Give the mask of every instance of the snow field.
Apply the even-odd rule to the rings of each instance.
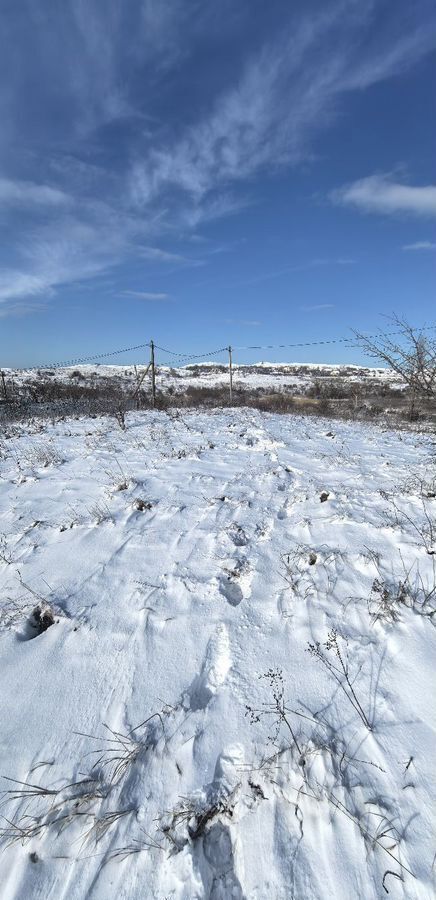
[[[434,443],[431,438],[342,422],[262,414],[249,409],[206,412],[128,413],[124,432],[110,419],[84,419],[10,429],[0,442],[0,774],[18,781],[2,780],[0,879],[2,898],[106,898],[313,900],[392,897],[432,898],[436,777],[432,761],[436,723],[433,705],[435,636],[432,612],[435,565]],[[31,612],[44,602],[54,611],[55,623],[39,634]]]
[[[396,373],[386,368],[335,364],[337,365],[306,363],[296,364],[259,362],[251,364],[240,364],[234,362],[233,373],[235,390],[240,389],[254,390],[271,388],[276,390],[291,389],[298,393],[305,393],[318,377],[324,377],[328,379],[343,378],[350,384],[354,383],[388,385],[401,389],[403,385]],[[105,381],[109,385],[120,382],[128,394],[133,394],[137,383],[134,368],[130,366],[80,364],[48,370],[29,369],[25,370],[3,369],[6,377],[12,384],[19,387],[31,383],[38,384],[45,375],[45,380],[67,384],[100,385]],[[172,368],[159,360],[156,369],[156,379],[157,389],[165,392],[170,389],[175,393],[183,393],[188,387],[203,388],[229,388],[228,361],[223,362],[198,361],[198,365],[194,364]],[[147,375],[143,385],[145,391],[149,390],[150,379]],[[144,373],[147,363],[138,366],[139,374]],[[79,383],[74,378],[78,372],[81,377]]]

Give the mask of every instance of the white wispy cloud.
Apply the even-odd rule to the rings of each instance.
[[[56,206],[56,218],[49,217],[35,225],[32,218],[28,224],[24,218],[21,227],[20,242],[16,244],[20,266],[0,268],[0,303],[11,303],[17,298],[26,297],[53,296],[59,287],[87,279],[92,279],[118,265],[130,257],[143,259],[152,264],[164,264],[179,267],[204,265],[204,261],[194,259],[153,246],[144,245],[143,241],[148,229],[154,230],[153,223],[144,225],[140,217],[135,217],[100,201],[78,197],[66,205],[60,202]],[[23,198],[16,183],[16,202],[25,206],[31,202],[44,207],[47,199],[45,192],[35,194],[30,202],[27,190]],[[48,205],[55,202],[49,193]]]
[[[28,302],[21,301],[19,302],[11,303],[7,305],[0,305],[0,318],[20,318],[37,313],[45,312],[48,308],[47,304],[32,301]]]
[[[301,311],[309,312],[316,311],[331,309],[335,308],[335,304],[325,303],[320,304],[316,304],[303,306],[299,307]]]
[[[232,325],[248,327],[258,327],[263,324],[260,320],[246,319],[236,319],[228,318],[223,320],[223,324]]]
[[[45,292],[49,293],[51,288],[50,279],[44,277],[42,273],[23,272],[18,269],[3,268],[0,272],[0,303],[4,301],[13,301],[18,298],[25,297],[31,297]]]
[[[337,204],[353,207],[363,212],[390,215],[407,214],[422,217],[436,217],[436,185],[415,186],[403,184],[395,180],[391,174],[375,174],[358,180],[333,191],[330,195],[331,200]]]
[[[20,266],[0,268],[0,304],[24,297],[52,296],[59,286],[94,277],[109,269],[123,259],[128,249],[126,234],[126,226],[118,231],[112,227],[112,222],[105,222],[101,219],[84,221],[69,215],[68,217],[42,224],[36,229],[25,230],[19,248]]]
[[[131,297],[135,299],[149,301],[166,301],[170,299],[170,294],[163,292],[151,292],[145,291],[127,290],[122,291],[122,296]]]
[[[155,261],[161,263],[166,263],[195,266],[200,266],[205,263],[201,260],[193,259],[180,254],[161,249],[162,248],[151,246],[146,246],[138,249],[138,255],[139,255],[148,260]]]
[[[237,248],[246,243],[246,237],[241,237],[232,241],[215,246],[207,249],[207,254],[211,256],[218,255],[225,253],[234,252]]]
[[[271,169],[299,162],[309,155],[308,142],[313,135],[331,121],[341,97],[352,90],[361,90],[404,71],[432,47],[431,29],[421,23],[411,27],[406,33],[386,32],[373,48],[369,41],[366,51],[362,36],[373,18],[374,3],[349,4],[338,2],[319,13],[290,23],[289,33],[269,43],[247,63],[237,84],[217,99],[209,115],[187,129],[180,139],[168,145],[155,146],[133,167],[130,184],[132,198],[139,204],[148,204],[163,192],[173,188],[183,192],[190,201],[191,216],[196,210],[199,217],[206,197],[224,185],[245,180],[267,165]]]
[[[428,241],[419,241],[411,244],[403,245],[403,251],[419,251],[436,250],[436,242]]]
[[[5,15],[2,24],[2,55],[6,58],[10,89],[15,90],[16,109],[9,109],[9,127],[19,138],[23,130],[22,111],[30,84],[32,89],[32,101],[40,105],[40,129],[46,127],[51,111],[56,113],[55,128],[66,129],[71,139],[77,137],[87,138],[101,126],[128,119],[143,119],[148,117],[131,96],[132,76],[145,67],[150,83],[189,53],[189,44],[185,31],[189,26],[185,0],[129,0],[128,8],[117,0],[64,0],[49,10],[41,7],[39,0],[26,0],[26,17]],[[27,46],[17,48],[17,41],[27,27],[30,36]],[[14,64],[19,49],[20,64]],[[44,76],[38,79],[37,66]],[[45,110],[40,100],[47,102]]]
[[[347,266],[356,264],[356,260],[351,258],[334,258],[324,257],[326,258],[314,258],[304,262],[291,264],[269,272],[266,272],[245,280],[238,283],[242,285],[256,284],[290,274],[302,272],[324,266]]]
[[[337,258],[330,258],[316,258],[308,262],[304,267],[309,268],[320,266],[343,266],[354,265],[356,262],[356,260],[352,258],[341,257]]]
[[[414,25],[406,20],[402,23],[400,14],[397,19],[392,21],[388,27],[389,41],[383,40],[369,45],[367,54],[363,56],[358,55],[347,77],[347,89],[351,90],[356,89],[362,90],[378,82],[403,73],[421,57],[425,54],[434,50],[435,40],[434,22],[428,22],[422,17],[418,16],[419,21]],[[372,7],[373,11],[377,9],[377,4],[370,4],[368,8]],[[400,32],[403,26],[404,32]]]
[[[170,93],[199,36],[217,28],[222,9],[203,8],[196,0],[130,0],[128,16],[117,0],[78,2],[66,0],[48,15],[37,0],[28,0],[27,43],[21,55],[16,53],[14,28],[19,35],[22,21],[14,21],[5,41],[7,78],[0,81],[1,136],[2,149],[11,141],[11,171],[15,171],[14,148],[29,136],[29,179],[0,179],[0,210],[23,213],[9,265],[0,272],[0,301],[49,294],[62,285],[76,283],[132,259],[178,266],[202,266],[207,259],[190,259],[171,247],[162,250],[159,245],[206,222],[234,214],[256,201],[253,179],[261,170],[271,173],[311,158],[313,137],[335,119],[343,97],[405,71],[431,49],[432,29],[406,4],[377,23],[378,5],[371,0],[333,0],[316,13],[301,14],[290,9],[279,30],[269,29],[263,46],[245,50],[233,67],[224,67],[219,89],[214,85],[209,99],[190,110],[189,122],[172,109]],[[434,187],[414,188],[397,184],[386,175],[381,185],[366,184],[367,203],[375,210],[377,187],[385,187],[385,206],[434,215]],[[115,149],[116,165],[108,161],[107,147],[116,133]],[[29,95],[36,104],[38,116],[23,114]],[[331,263],[322,259],[303,264],[303,268]],[[239,15],[252,15],[248,2]],[[165,105],[160,109],[160,78]],[[291,266],[282,271],[299,271],[299,265]],[[336,266],[352,262],[336,259]],[[280,271],[259,278],[276,277]]]
[[[55,207],[68,205],[72,202],[70,197],[63,191],[50,185],[38,184],[28,181],[22,181],[4,178],[0,178],[0,203],[4,207],[8,205],[12,206],[25,207],[31,205]]]

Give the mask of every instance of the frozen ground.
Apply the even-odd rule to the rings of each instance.
[[[436,776],[434,762],[436,715],[434,700],[435,447],[433,438],[340,422],[229,410],[198,413],[128,413],[125,432],[111,418],[68,420],[52,425],[11,427],[0,439],[0,772],[2,776],[0,878],[2,900],[109,900],[201,900],[354,900],[386,897],[419,900],[434,898]]]

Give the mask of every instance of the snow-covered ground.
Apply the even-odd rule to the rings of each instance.
[[[402,381],[391,369],[349,365],[341,365],[257,362],[251,365],[241,365],[234,363],[233,369],[235,389],[242,388],[253,390],[260,389],[291,389],[297,393],[304,393],[318,379],[343,379],[351,383],[358,382],[402,388]],[[46,381],[58,381],[62,383],[73,383],[79,372],[80,384],[96,386],[104,382],[120,382],[128,392],[136,387],[136,374],[133,366],[83,364],[50,370],[27,369],[23,370],[3,369],[10,388]],[[203,388],[229,386],[228,365],[198,360],[198,363],[172,368],[159,362],[156,371],[157,389],[164,391],[182,392],[191,386]],[[143,382],[143,389],[150,389],[150,378],[146,376]],[[140,377],[145,371],[146,364],[136,367]]]
[[[237,410],[175,413],[128,413],[124,432],[111,418],[66,420],[56,424],[11,427],[0,439],[0,772],[2,776],[0,877],[1,899],[184,900],[351,900],[390,897],[414,900],[434,898],[436,778],[434,759],[436,716],[434,699],[435,470],[434,439],[354,424]]]

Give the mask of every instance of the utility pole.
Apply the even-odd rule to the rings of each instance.
[[[0,368],[0,376],[2,384],[4,397],[6,403],[8,399],[5,379],[3,371]]]
[[[150,342],[150,360],[151,372],[152,394],[152,403],[154,409],[156,405],[156,393],[155,370],[155,362],[154,347],[154,343],[152,339]]]
[[[141,387],[150,369],[151,363],[150,361],[146,368],[141,375],[139,371],[136,366],[134,366],[136,382],[136,389],[134,395],[136,399],[137,409],[141,409],[141,398],[140,393]]]
[[[230,346],[228,347],[229,359],[229,391],[230,405],[233,401],[233,381],[232,358],[232,347]]]

